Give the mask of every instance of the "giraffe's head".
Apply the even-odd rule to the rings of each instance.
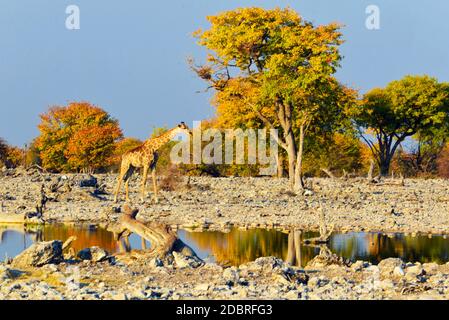
[[[192,135],[192,133],[188,126],[184,123],[186,122],[181,122],[178,126],[178,131],[186,134]]]

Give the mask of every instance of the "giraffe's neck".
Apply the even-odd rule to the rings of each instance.
[[[174,128],[164,133],[160,136],[155,138],[151,138],[149,139],[145,142],[145,146],[152,149],[153,151],[157,150],[163,146],[175,137],[178,133],[178,128]]]

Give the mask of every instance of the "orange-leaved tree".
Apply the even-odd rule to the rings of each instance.
[[[64,107],[59,106],[50,108],[48,112],[41,115],[41,122],[38,127],[41,135],[36,139],[36,145],[40,154],[42,165],[45,169],[53,171],[78,171],[87,170],[91,172],[103,168],[114,151],[115,143],[123,136],[118,121],[114,119],[106,112],[100,108],[87,102],[74,102]]]

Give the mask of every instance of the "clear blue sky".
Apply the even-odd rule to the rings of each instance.
[[[179,0],[165,1],[134,0],[130,1],[86,0],[0,0],[0,135],[13,144],[21,146],[37,135],[38,115],[51,106],[79,100],[89,101],[105,109],[118,119],[126,135],[141,138],[147,137],[154,126],[171,126],[181,121],[191,122],[213,116],[213,110],[209,105],[209,95],[197,92],[205,87],[187,67],[186,58],[190,56],[200,58],[204,56],[204,50],[196,45],[190,33],[201,27],[207,27],[206,16],[226,10],[244,6],[280,7],[289,6],[295,9],[307,19],[319,24],[337,21],[346,25],[343,31],[346,42],[342,49],[345,58],[338,76],[341,81],[363,91],[376,86],[382,86],[407,74],[429,74],[443,81],[449,81],[449,19],[449,2],[445,0],[416,1],[392,0],[306,0],[284,1]],[[377,4],[381,10],[381,30],[371,31],[365,28],[365,7],[370,4]],[[65,28],[65,8],[72,3],[78,5],[81,11],[81,30],[70,31]]]

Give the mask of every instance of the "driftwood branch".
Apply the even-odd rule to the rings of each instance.
[[[177,253],[182,255],[192,260],[195,265],[199,265],[203,263],[197,256],[195,252],[181,240],[178,238],[176,233],[167,225],[154,222],[146,224],[136,219],[138,213],[138,209],[131,209],[127,204],[124,208],[124,213],[119,220],[119,227],[115,230],[118,240],[130,233],[135,233],[151,243],[151,247],[148,253],[152,256],[158,257],[163,259],[172,254],[174,255]]]
[[[138,209],[132,209],[127,206],[124,207],[125,213],[121,216],[120,221],[121,225],[123,228],[139,235],[150,242],[152,246],[152,251],[159,255],[166,255],[172,251],[177,239],[177,235],[173,232],[169,226],[161,224],[155,223],[151,223],[147,225],[135,219],[138,213]]]
[[[70,248],[71,244],[78,239],[77,238],[76,236],[72,236],[68,238],[64,243],[62,247],[62,249],[63,251],[69,248]]]

